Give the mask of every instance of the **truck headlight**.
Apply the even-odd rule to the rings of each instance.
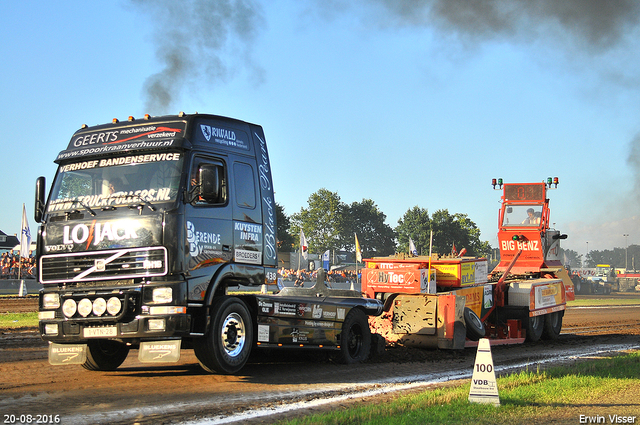
[[[172,300],[172,287],[160,287],[153,289],[152,298],[154,303],[170,303]]]
[[[87,298],[83,298],[78,304],[78,311],[81,316],[86,317],[90,314],[93,308],[92,302]]]
[[[120,312],[122,303],[121,302],[118,297],[111,297],[108,301],[106,305],[107,312],[111,315],[114,316],[118,314]]]
[[[58,335],[58,324],[54,323],[50,324],[45,324],[45,334],[48,335]]]
[[[56,293],[45,293],[43,296],[43,308],[46,309],[56,309],[60,307],[60,299],[58,294]]]
[[[77,304],[75,300],[68,298],[63,304],[62,309],[65,316],[69,318],[73,316],[76,313],[77,309]]]
[[[105,312],[107,307],[107,303],[105,299],[100,297],[96,299],[95,299],[93,303],[93,311],[94,315],[99,316],[101,316]]]

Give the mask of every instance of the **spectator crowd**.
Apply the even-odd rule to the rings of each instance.
[[[0,267],[1,265],[0,278],[5,279],[17,279],[19,275],[21,278],[35,278],[36,272],[35,266],[36,266],[35,258],[31,255],[27,258],[21,258],[19,254],[15,253],[11,250],[10,252],[5,252],[1,254]]]
[[[317,270],[312,271],[289,269],[282,267],[278,272],[283,281],[296,281],[299,275],[303,282],[310,281],[315,284],[317,277]],[[355,271],[344,271],[335,270],[326,272],[326,278],[329,283],[348,282],[357,282],[357,276]]]

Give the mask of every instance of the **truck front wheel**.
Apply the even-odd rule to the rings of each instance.
[[[194,351],[202,368],[211,373],[232,374],[239,372],[245,365],[249,357],[253,342],[253,328],[250,314],[245,304],[240,299],[233,297],[222,297],[211,306],[211,326],[206,336],[194,342]]]
[[[370,330],[366,314],[361,310],[356,308],[350,311],[342,325],[341,338],[340,354],[337,361],[344,364],[351,364],[360,362],[366,360],[370,353],[372,336]]]
[[[118,368],[125,360],[129,352],[129,347],[123,343],[111,340],[90,340],[87,344],[87,356],[86,361],[82,365],[85,369],[93,371],[112,371]]]

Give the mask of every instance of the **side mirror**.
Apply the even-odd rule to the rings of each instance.
[[[34,218],[37,223],[41,223],[44,213],[45,205],[46,201],[45,194],[45,177],[42,176],[37,178],[36,183],[35,203],[34,214]]]
[[[202,164],[198,170],[200,186],[200,196],[208,202],[212,202],[214,203],[221,202],[222,188],[222,177],[221,179],[222,170],[221,166],[216,164]]]

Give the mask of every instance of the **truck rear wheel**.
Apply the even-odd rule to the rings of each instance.
[[[340,355],[337,359],[338,362],[345,364],[351,364],[360,362],[366,360],[370,354],[372,338],[366,314],[362,310],[355,308],[350,311],[342,325]]]
[[[543,333],[545,324],[545,320],[543,316],[536,316],[532,317],[529,317],[528,322],[526,333],[526,340],[530,342],[535,342],[539,341]]]
[[[194,342],[194,351],[202,368],[211,373],[231,374],[239,372],[245,365],[249,357],[253,342],[253,328],[251,316],[245,304],[240,299],[233,297],[222,297],[211,306],[211,326],[206,336]]]
[[[561,332],[563,315],[563,311],[559,311],[542,316],[544,317],[544,329],[542,337],[549,340],[553,340],[557,339]]]
[[[82,365],[85,369],[93,371],[112,371],[118,368],[125,360],[129,352],[129,347],[123,343],[111,340],[90,340],[87,344],[87,356],[86,361]]]
[[[467,307],[465,307],[464,312],[464,316],[466,331],[466,335],[469,340],[473,341],[477,341],[485,336],[485,327],[482,321],[474,311]]]

